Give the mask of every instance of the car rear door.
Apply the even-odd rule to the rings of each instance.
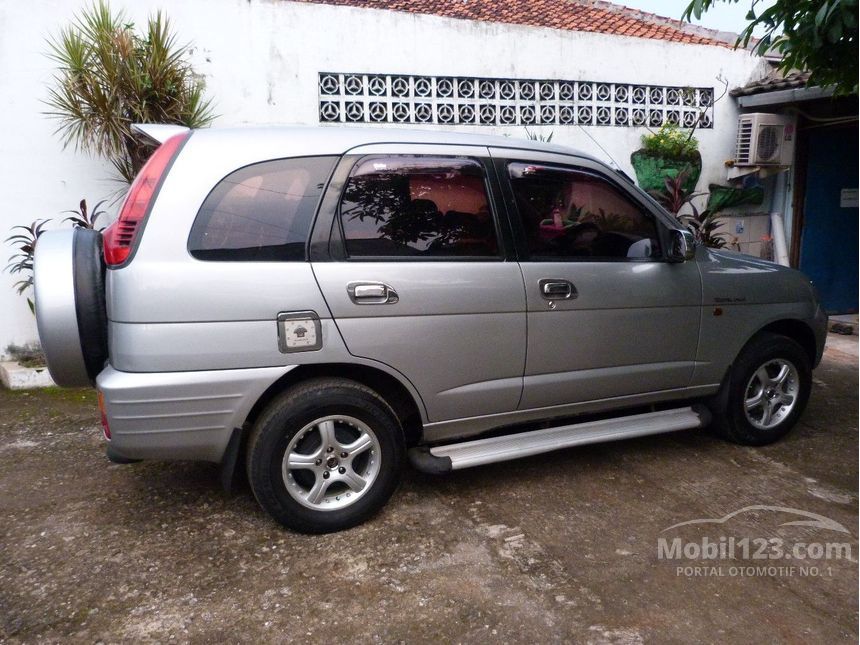
[[[698,341],[701,305],[701,280],[696,262],[670,263],[664,260],[662,249],[666,243],[666,229],[652,206],[600,164],[585,159],[553,154],[492,149],[514,228],[526,290],[528,317],[528,349],[521,409],[570,404],[686,388],[692,376]]]
[[[350,354],[379,361],[401,372],[419,391],[431,422],[516,410],[521,395],[526,346],[525,297],[520,269],[512,256],[511,237],[507,222],[500,219],[492,198],[499,186],[495,183],[486,147],[394,144],[366,146],[352,150],[340,163],[324,199],[314,229],[311,249],[312,269]]]

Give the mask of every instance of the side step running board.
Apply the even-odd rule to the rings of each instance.
[[[706,406],[695,406],[607,419],[452,444],[430,447],[422,446],[409,450],[409,459],[413,466],[420,471],[435,474],[530,456],[570,447],[704,427],[710,423],[711,418]]]

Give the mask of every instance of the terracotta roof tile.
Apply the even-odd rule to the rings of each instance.
[[[758,81],[753,82],[741,87],[731,90],[730,95],[734,97],[744,96],[775,91],[800,88],[806,87],[810,76],[809,72],[794,71],[784,75],[777,71],[772,71],[769,75]]]
[[[444,17],[552,28],[565,30],[603,33],[684,43],[731,47],[735,42],[725,34],[599,0],[292,0],[298,2],[356,7],[435,15]]]

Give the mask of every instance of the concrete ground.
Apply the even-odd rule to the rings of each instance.
[[[411,472],[382,514],[363,527],[319,538],[294,534],[275,526],[258,507],[246,487],[228,497],[219,489],[216,466],[188,463],[112,465],[105,460],[93,392],[85,391],[0,392],[0,641],[156,641],[463,642],[823,642],[857,641],[858,399],[857,336],[831,336],[807,412],[793,434],[776,445],[756,450],[727,444],[702,433],[684,433],[582,448],[433,478]],[[695,557],[704,540],[737,546],[734,559],[660,558],[659,538]],[[748,508],[721,523],[674,524],[696,519],[717,519],[750,506],[782,506],[783,510]],[[783,556],[800,543],[805,560]],[[757,551],[774,558],[753,559]]]

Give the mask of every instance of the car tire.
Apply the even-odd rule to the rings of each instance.
[[[711,407],[714,417],[712,428],[717,435],[735,443],[751,446],[763,446],[781,439],[792,429],[805,409],[811,390],[811,368],[809,356],[797,342],[785,336],[764,332],[752,338],[741,351]]]
[[[102,370],[108,358],[107,318],[105,292],[105,266],[102,247],[103,243],[101,233],[91,229],[76,228],[75,232],[74,245],[74,274],[75,296],[81,348],[84,362],[89,380],[94,383],[97,376]]]
[[[254,495],[262,507],[283,526],[304,533],[328,533],[353,527],[372,517],[389,499],[399,483],[405,458],[405,444],[400,423],[390,406],[374,390],[353,381],[337,378],[325,378],[308,381],[291,388],[273,400],[256,421],[248,441],[246,459],[248,477]]]

